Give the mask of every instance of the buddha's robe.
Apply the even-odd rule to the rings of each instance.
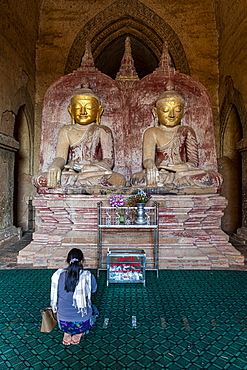
[[[198,144],[195,132],[192,128],[188,126],[179,125],[173,128],[162,128],[158,126],[147,129],[144,135],[143,144],[143,162],[147,159],[154,159],[158,171],[156,181],[156,185],[160,187],[165,186],[174,188],[193,187],[210,187],[214,186],[218,187],[222,182],[221,175],[213,171],[208,171],[198,168],[199,159],[198,154]],[[140,173],[134,174],[131,182],[135,185],[146,185],[146,169]],[[174,172],[172,165],[184,164],[184,162],[187,166],[187,170]],[[159,144],[165,141],[165,144],[161,145]]]
[[[77,165],[96,164],[99,162],[105,167],[105,169],[111,170],[113,166],[114,162],[114,153],[112,132],[107,126],[99,125],[95,123],[95,124],[89,126],[84,136],[76,143],[70,146],[68,158],[68,165],[79,164]]]
[[[79,141],[70,145],[69,144],[69,131],[73,129],[74,125],[65,125],[60,129],[58,141],[65,142],[69,147],[68,160],[61,174],[61,187],[80,187],[81,185],[96,186],[100,185],[104,186],[119,185],[125,185],[125,177],[111,170],[114,164],[114,152],[112,132],[107,126],[95,124],[90,124],[87,130]],[[34,184],[38,187],[43,186],[47,186],[47,173],[41,173],[34,180]],[[84,171],[84,166],[88,167]]]

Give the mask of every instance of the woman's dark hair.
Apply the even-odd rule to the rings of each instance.
[[[74,292],[75,290],[76,285],[78,284],[79,280],[80,271],[84,269],[81,263],[82,262],[84,261],[84,257],[82,252],[80,249],[74,248],[73,247],[68,254],[67,258],[67,262],[69,265],[67,269],[68,273],[66,274],[65,285],[65,290],[68,292]]]

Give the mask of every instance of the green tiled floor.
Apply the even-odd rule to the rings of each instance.
[[[113,370],[170,369],[174,370],[187,369],[231,370],[247,368],[247,271],[202,271],[176,270],[160,271],[160,276],[157,280],[155,272],[148,271],[146,288],[139,284],[111,284],[106,288],[106,274],[102,271],[98,280],[98,292],[94,300],[100,311],[100,317],[96,325],[86,337],[82,339],[80,346],[72,346],[66,347],[61,344],[62,334],[57,327],[51,334],[39,333],[41,316],[39,310],[49,305],[49,295],[51,270],[0,270],[1,301],[0,338],[0,369],[28,369],[39,370],[90,369],[94,370],[109,369]],[[137,322],[136,328],[132,328],[132,316],[136,316]],[[106,318],[110,318],[108,326],[103,325]]]

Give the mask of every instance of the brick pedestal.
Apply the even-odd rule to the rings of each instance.
[[[207,269],[225,267],[234,264],[244,265],[244,257],[229,243],[227,235],[221,230],[220,223],[226,203],[225,198],[217,194],[187,195],[171,195],[154,195],[151,201],[156,201],[160,204],[159,211],[159,251],[160,269],[179,269],[183,268],[192,269]],[[80,248],[84,251],[86,268],[97,268],[98,264],[97,235],[97,203],[102,200],[105,205],[109,205],[105,196],[97,195],[65,194],[40,194],[34,199],[33,204],[36,210],[36,226],[32,241],[29,245],[19,252],[18,263],[50,268],[66,266],[65,260],[69,250],[74,247]],[[143,232],[139,230],[126,231],[112,230],[103,235],[103,256],[106,260],[107,248],[137,248],[144,249],[147,254],[147,265],[151,268],[153,259],[152,231]]]

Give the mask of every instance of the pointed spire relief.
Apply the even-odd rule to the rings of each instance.
[[[95,67],[92,53],[91,49],[91,45],[89,41],[86,41],[85,47],[85,51],[81,61],[81,65],[80,66],[77,70],[84,71],[95,71],[97,70]]]
[[[173,72],[175,71],[175,69],[169,53],[168,43],[169,42],[165,41],[163,47],[163,51],[160,59],[159,66],[160,67],[156,68],[156,71]]]
[[[125,49],[123,57],[121,63],[120,69],[116,76],[116,80],[123,80],[138,81],[139,79],[138,75],[134,66],[134,61],[132,55],[130,39],[130,37],[127,37],[125,41]]]

